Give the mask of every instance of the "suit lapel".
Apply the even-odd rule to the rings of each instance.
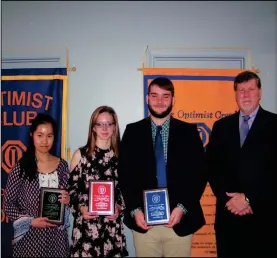
[[[176,142],[178,141],[178,132],[176,130],[176,126],[177,126],[173,117],[171,117],[169,131],[168,143],[167,160],[167,172],[170,167],[172,160],[174,160],[175,152],[174,146],[177,146]]]
[[[236,112],[232,118],[229,132],[229,136],[228,136],[232,142],[233,145],[235,149],[240,149],[240,139],[239,122],[239,112]],[[235,128],[235,130],[232,129]]]
[[[149,157],[150,162],[149,166],[150,166],[155,169],[153,170],[156,171],[156,166],[155,155],[153,146],[152,131],[151,122],[150,117],[149,117],[145,119],[144,128],[146,129],[142,129],[141,132],[145,132],[145,133],[142,138],[144,143],[145,143],[145,151],[143,155],[147,157]]]

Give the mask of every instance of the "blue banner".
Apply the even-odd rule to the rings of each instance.
[[[15,164],[22,156],[28,145],[28,140],[29,128],[33,120],[38,113],[46,113],[52,116],[57,121],[57,136],[54,154],[65,159],[66,139],[66,111],[67,77],[65,68],[45,69],[41,67],[36,69],[2,69],[1,102],[1,152],[2,156],[1,163],[1,200],[5,192],[5,188],[8,176],[12,168]],[[2,248],[2,256],[7,257],[11,255],[11,246],[12,228],[2,209],[1,210],[1,230],[2,236],[5,235],[1,242]]]

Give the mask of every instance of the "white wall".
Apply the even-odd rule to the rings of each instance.
[[[227,2],[190,2],[186,1],[142,2],[129,1],[115,2],[79,1],[65,2],[8,2],[2,1],[2,49],[12,49],[61,47],[67,45],[69,49],[71,63],[76,65],[77,71],[70,74],[69,109],[69,130],[70,146],[73,151],[86,142],[89,121],[91,113],[99,105],[107,104],[115,108],[119,116],[121,135],[127,123],[141,119],[143,115],[143,94],[142,73],[136,69],[141,67],[146,45],[153,47],[248,47],[252,49],[254,66],[261,70],[260,76],[263,84],[263,96],[262,103],[263,107],[276,113],[277,79],[277,2],[241,2],[237,1]],[[128,236],[130,255],[134,256],[131,236],[128,230]],[[38,52],[38,57],[45,56]]]

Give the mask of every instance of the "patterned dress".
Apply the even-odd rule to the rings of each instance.
[[[123,213],[125,206],[118,182],[117,167],[118,161],[112,149],[104,150],[96,147],[92,158],[88,156],[86,151],[84,148],[80,148],[81,154],[81,159],[79,163],[70,174],[70,177],[68,183],[68,189],[70,196],[70,201],[71,209],[74,219],[71,256],[74,257],[121,257],[129,255],[126,248],[126,238],[123,231],[124,229],[122,219]],[[88,182],[90,180],[113,180],[115,183],[115,203],[119,205],[121,209],[120,214],[116,220],[110,220],[104,216],[100,216],[94,219],[88,220],[83,219],[79,209],[82,206],[88,206],[88,195],[89,191]]]
[[[48,177],[45,175],[40,177],[38,172],[36,176],[31,182],[27,179],[20,177],[20,167],[19,162],[17,163],[11,172],[7,181],[6,192],[4,199],[4,208],[7,215],[12,222],[19,221],[19,218],[28,217],[38,217],[39,213],[40,191],[40,184],[46,185],[45,178],[51,178],[51,188],[55,182],[56,174],[58,178],[58,187],[63,186],[65,187],[67,183],[69,172],[68,165],[65,160],[61,159],[57,169]],[[67,231],[66,226],[63,225],[52,228],[36,228],[30,227],[25,235],[13,245],[13,257],[68,257],[70,251]]]

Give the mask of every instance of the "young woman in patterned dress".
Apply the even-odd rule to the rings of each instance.
[[[13,223],[14,230],[13,247],[13,257],[69,257],[69,244],[67,231],[68,223],[68,217],[70,209],[67,206],[65,214],[65,224],[58,226],[49,222],[47,217],[39,217],[40,187],[65,188],[69,174],[68,166],[66,161],[51,154],[56,136],[56,124],[53,118],[46,114],[38,114],[32,122],[30,129],[29,140],[29,145],[22,157],[16,164],[9,175],[6,187],[6,193],[4,197],[4,209],[8,217]],[[60,197],[60,203],[69,204],[69,194],[64,190]]]
[[[74,220],[71,256],[74,257],[122,257],[128,255],[126,247],[126,238],[124,232],[122,218],[125,206],[118,182],[117,165],[118,167],[119,130],[117,115],[111,107],[105,106],[101,106],[94,111],[91,117],[90,122],[87,144],[75,152],[72,159],[70,167],[70,177],[68,183],[68,189],[70,197],[70,205]],[[88,211],[89,180],[112,180],[115,184],[115,190],[114,194],[115,202],[115,214],[112,216],[97,216]]]

